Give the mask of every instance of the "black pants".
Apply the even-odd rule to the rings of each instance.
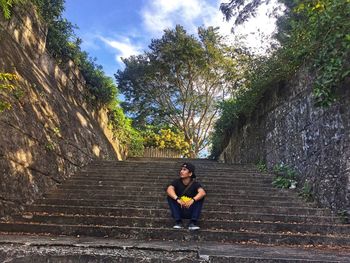
[[[175,221],[179,221],[182,219],[190,219],[194,221],[198,221],[199,219],[203,204],[203,199],[200,200],[195,202],[188,208],[181,208],[181,207],[177,202],[177,201],[169,197],[167,197],[172,216],[173,217]]]

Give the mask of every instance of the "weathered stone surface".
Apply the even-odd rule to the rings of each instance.
[[[0,114],[0,218],[22,208],[23,204],[30,203],[44,192],[47,192],[93,159],[122,159],[121,150],[107,126],[107,114],[106,110],[91,106],[86,103],[87,92],[84,88],[84,80],[78,70],[72,63],[61,69],[45,50],[46,27],[42,24],[33,10],[29,7],[26,9],[17,10],[11,20],[5,21],[0,15],[0,72],[16,73],[20,79],[14,84],[20,91],[17,97],[3,92],[0,95],[1,100],[5,99],[11,102],[12,108]]]
[[[146,241],[91,238],[51,237],[24,236],[1,236],[0,247],[0,259],[3,262],[31,262],[35,263],[48,262],[58,262],[62,263],[71,262],[138,262],[220,262],[302,262],[347,262],[350,255],[348,251],[317,249],[304,249],[295,247],[271,246],[257,246],[253,244],[240,245],[235,244],[188,242]]]
[[[318,202],[334,211],[340,211],[347,210],[350,214],[350,99],[350,93],[348,89],[349,80],[339,90],[339,100],[327,108],[315,107],[312,92],[312,80],[308,74],[304,72],[298,75],[294,80],[287,84],[267,92],[250,119],[243,125],[235,129],[228,145],[219,158],[228,163],[255,163],[261,160],[265,161],[270,169],[277,164],[285,164],[299,173],[298,186],[301,189],[306,182],[312,186],[312,192]]]

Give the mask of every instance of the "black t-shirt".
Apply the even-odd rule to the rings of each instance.
[[[181,179],[175,179],[170,185],[174,186],[176,195],[180,197],[187,186],[183,184]],[[195,180],[187,191],[186,190],[185,196],[191,197],[191,198],[197,195],[198,191],[198,189],[202,187],[201,184],[196,181]]]

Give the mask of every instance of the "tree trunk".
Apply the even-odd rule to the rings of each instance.
[[[198,153],[194,153],[196,152],[192,150],[190,150],[189,154],[189,158],[197,158]]]

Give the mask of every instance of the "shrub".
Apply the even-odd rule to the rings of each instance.
[[[114,101],[109,107],[109,124],[115,136],[123,148],[127,149],[128,155],[131,156],[142,156],[144,148],[143,143],[143,138],[140,133],[140,132],[133,128],[131,119],[126,117],[122,109],[117,101]]]
[[[297,184],[296,177],[297,177],[296,172],[287,166],[286,166],[282,164],[278,164],[274,166],[273,171],[276,175],[276,177],[272,183],[273,186],[280,188],[295,188],[296,184]]]
[[[259,172],[263,172],[264,173],[268,171],[267,165],[266,164],[263,160],[259,160],[259,161],[256,165],[257,168]]]
[[[313,202],[314,200],[314,198],[312,192],[312,186],[307,182],[305,182],[303,187],[299,193],[299,197],[300,196],[307,202]]]

